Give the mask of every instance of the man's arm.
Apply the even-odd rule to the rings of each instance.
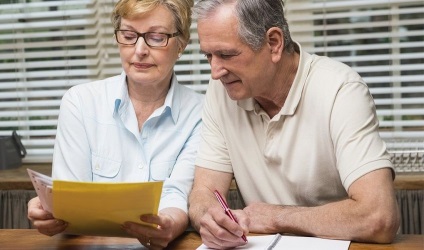
[[[217,190],[226,198],[233,177],[232,173],[221,172],[207,169],[196,166],[193,188],[189,197],[189,215],[192,225],[201,235],[203,243],[212,248],[228,248],[246,244],[241,237],[244,233],[248,233],[248,223],[247,218],[242,211],[235,211],[234,213],[238,220],[239,224],[233,221],[227,216],[217,200],[213,192]]]
[[[326,238],[341,239],[364,242],[389,243],[394,239],[399,226],[399,220],[400,216],[395,196],[392,177],[392,171],[388,168],[383,168],[369,173],[359,178],[349,187],[347,199],[315,207],[278,206],[261,203],[257,203],[247,206],[244,210],[248,215],[250,219],[250,231],[260,233],[275,233],[277,232],[316,236]]]

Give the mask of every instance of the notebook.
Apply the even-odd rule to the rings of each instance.
[[[312,237],[290,236],[277,234],[273,235],[247,236],[248,242],[246,245],[235,248],[235,249],[266,250],[274,249],[295,250],[349,250],[350,241],[340,240],[334,240]],[[203,244],[196,250],[203,250],[210,249]]]

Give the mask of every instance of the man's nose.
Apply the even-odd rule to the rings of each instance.
[[[209,62],[211,66],[211,75],[212,79],[216,80],[227,74],[228,72],[223,65],[221,61],[221,60],[218,59],[220,58],[212,57]]]

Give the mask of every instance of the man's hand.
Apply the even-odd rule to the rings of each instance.
[[[38,197],[35,197],[28,202],[28,218],[32,223],[35,228],[41,233],[50,236],[52,236],[62,232],[66,229],[67,223],[61,220],[55,219],[52,214],[46,211],[42,208],[41,203]]]
[[[225,213],[222,208],[217,206],[212,206],[214,207],[210,207],[200,220],[200,227],[199,232],[202,238],[203,243],[210,248],[221,249],[231,248],[247,244],[241,237],[241,236],[248,233],[249,218],[246,215],[242,210],[234,210],[232,211],[234,215],[238,220],[239,224],[231,220]]]
[[[243,234],[247,235],[249,231],[249,227],[250,221],[246,213],[242,210],[231,210],[238,221],[238,224],[227,215],[214,194],[213,190],[217,190],[223,197],[227,196],[230,185],[233,178],[233,174],[224,172],[211,170],[204,168],[196,167],[193,187],[189,199],[189,213],[192,225],[200,234],[203,242],[206,246],[217,249],[225,249],[240,246],[246,244],[241,237]]]

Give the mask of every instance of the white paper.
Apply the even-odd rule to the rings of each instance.
[[[289,236],[282,236],[278,242],[278,244],[273,249],[296,250],[348,250],[351,241],[337,240],[333,240],[311,237]],[[247,236],[248,242],[246,245],[235,248],[236,249],[249,249],[253,250],[258,249],[262,250],[266,249],[273,240],[275,235],[263,235],[259,236]],[[203,244],[196,250],[203,250],[210,249]]]
[[[51,177],[42,174],[37,172],[30,169],[26,169],[29,175],[35,190],[40,200],[43,209],[51,213],[53,212],[52,205],[53,204],[52,199],[52,181]]]

